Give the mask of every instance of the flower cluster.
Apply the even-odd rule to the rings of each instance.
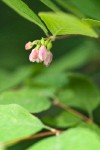
[[[43,62],[45,66],[48,66],[52,61],[53,56],[50,50],[51,46],[51,41],[48,42],[48,40],[44,42],[43,39],[41,41],[37,40],[37,41],[30,42],[30,40],[27,44],[26,42],[25,49],[27,50],[31,49],[35,44],[37,46],[33,49],[32,50],[29,56],[29,60],[32,62],[37,62],[38,63]]]

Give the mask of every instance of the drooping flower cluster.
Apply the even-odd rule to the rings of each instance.
[[[42,39],[41,41],[37,40],[37,41],[30,42],[30,40],[27,44],[26,42],[25,49],[27,50],[31,49],[35,44],[37,46],[33,49],[32,50],[29,56],[29,60],[32,62],[36,62],[39,63],[43,62],[45,66],[48,66],[52,61],[53,56],[50,50],[51,46],[51,41],[45,41]]]

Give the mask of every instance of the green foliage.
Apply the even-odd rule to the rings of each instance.
[[[8,0],[1,0],[13,9],[19,14],[23,17],[32,22],[39,26],[47,35],[47,31],[48,32],[46,28],[38,17],[22,0],[12,0],[14,1]]]
[[[51,113],[48,113],[42,120],[44,123],[49,125],[50,126],[56,127],[59,128],[73,127],[79,124],[80,124],[81,120],[82,122],[81,118],[80,118],[69,112],[64,111],[60,111],[54,112],[56,111],[51,111]]]
[[[91,81],[92,80],[90,80],[83,76],[75,74],[70,74],[67,76],[69,80],[69,83],[65,89],[61,92],[60,93],[58,97],[61,101],[67,105],[69,105],[75,107],[80,108],[89,112],[89,113],[93,110],[98,106],[99,103],[100,105],[100,96],[99,92],[97,88]]]
[[[77,150],[81,150],[79,149],[84,150],[84,149],[87,150],[95,150],[93,149],[99,150],[100,148],[100,139],[98,135],[91,131],[87,129],[83,128],[74,128],[76,129],[71,129],[67,131],[66,131],[60,135],[55,137],[51,137],[45,140],[45,139],[39,142],[35,145],[34,146],[29,148],[28,150],[41,150],[39,149],[44,150],[46,146],[47,148],[48,146],[48,150],[58,149],[61,150],[74,150],[72,149]]]
[[[56,12],[62,11],[51,1],[53,0],[39,0],[51,9]]]
[[[54,72],[51,71],[50,73],[50,68],[49,70],[43,73],[42,73],[36,77],[34,78],[33,83],[35,82],[36,83],[41,85],[42,83],[42,85],[51,87],[55,88],[59,88],[66,84],[68,81],[67,81],[65,73],[61,73],[59,72],[60,73],[56,72],[58,73]]]
[[[21,89],[13,91],[14,90],[6,92],[5,92],[0,95],[0,104],[18,104],[22,106],[28,110],[29,112],[34,113],[40,112],[47,109],[51,106],[51,102],[49,100],[50,95],[52,98],[53,92],[52,94],[52,89],[35,89],[29,88],[31,89]]]
[[[0,8],[1,12],[0,32],[0,46],[1,50],[0,57],[0,128],[0,150],[46,150],[44,149],[53,150],[100,150],[100,123],[99,119],[100,113],[100,78],[99,80],[100,72],[100,45],[99,41],[100,25],[100,15],[99,10],[100,4],[99,0],[86,0],[82,1],[78,0],[42,0],[38,1],[16,0],[1,0],[6,4],[16,11],[20,15],[38,26],[43,30],[47,37],[43,37],[43,32],[34,26],[34,24],[28,24],[28,22],[24,22],[24,19],[18,18],[16,13],[13,13],[1,2]],[[51,40],[53,47],[52,52],[54,55],[52,64],[48,67],[44,68],[43,65],[33,63],[32,65],[29,65],[28,60],[28,50],[26,53],[23,49],[25,42],[41,39],[42,37],[46,40]],[[26,4],[26,3],[31,6],[31,10]],[[38,13],[41,18],[41,19],[35,14]],[[50,31],[51,35],[48,35],[48,30]],[[49,8],[54,12],[49,12]]]
[[[27,137],[40,131],[44,126],[39,119],[29,113],[28,111],[16,104],[12,104],[10,105],[0,105],[0,134],[1,132],[0,136],[0,140],[1,144],[4,144],[4,142],[10,142],[12,140],[16,140]]]
[[[98,0],[86,0],[82,1],[78,0],[65,0],[66,2],[70,2],[70,5],[74,5],[74,7],[78,9],[84,14],[92,18],[100,19],[100,10],[99,12],[100,1]]]
[[[82,122],[77,126],[80,127],[86,128],[94,132],[96,132],[96,134],[100,135],[100,129],[98,125],[97,127],[97,125],[93,123],[94,124],[88,124],[84,122]]]
[[[9,71],[1,70],[0,71],[0,92],[6,90],[10,88],[12,88],[17,85],[20,84],[28,77],[32,74],[32,67],[28,66],[23,66],[25,67],[21,67],[15,70],[14,72],[10,73]]]
[[[100,26],[100,21],[92,19],[86,18],[82,20],[88,23],[92,26]]]
[[[70,3],[70,1],[66,0],[56,0],[56,2],[60,5],[66,10],[70,11],[71,12],[77,16],[80,17],[84,17],[84,15],[80,10]],[[66,1],[67,1],[67,2],[66,3]]]
[[[87,24],[83,22],[74,16],[66,13],[67,14],[63,13],[54,13],[48,12],[50,13],[45,12],[47,13],[39,13],[39,15],[41,18],[45,23],[50,31],[54,36],[59,35],[71,34],[75,34],[84,35],[92,37],[98,37],[98,36],[94,30]]]
[[[77,47],[75,47],[73,51],[66,55],[66,54],[58,60],[56,60],[56,62],[52,64],[48,71],[48,72],[53,71],[60,72],[66,70],[70,70],[82,67],[84,65],[85,65],[91,61],[91,59],[92,59],[98,55],[98,51],[96,51],[97,47],[96,49],[96,44],[92,41],[86,41]]]

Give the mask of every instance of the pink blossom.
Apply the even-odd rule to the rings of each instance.
[[[45,46],[41,46],[39,50],[39,58],[42,62],[43,61],[46,59],[48,51],[47,50]]]
[[[32,47],[32,42],[28,41],[30,42],[26,43],[25,48],[27,50],[31,49]]]
[[[35,49],[33,49],[29,56],[29,60],[32,62],[39,62],[40,61],[38,57],[39,51]]]
[[[52,53],[49,51],[47,52],[47,56],[45,60],[44,61],[44,65],[48,66],[52,61],[53,57]]]

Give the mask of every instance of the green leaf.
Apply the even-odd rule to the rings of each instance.
[[[74,16],[66,13],[67,14],[63,13],[54,13],[48,12],[50,13],[45,12],[47,13],[43,12],[45,13],[39,13],[39,15],[41,18],[45,23],[52,34],[56,36],[57,35],[73,34],[76,34],[88,36],[97,38],[98,36],[96,32],[89,26],[89,24],[83,22]]]
[[[60,72],[66,70],[70,70],[82,67],[84,65],[85,65],[92,60],[95,55],[96,57],[96,52],[97,54],[96,50],[99,48],[97,48],[95,43],[92,41],[85,41],[85,42],[78,46],[79,47],[73,48],[75,49],[71,52],[67,53],[59,59],[54,62],[47,71],[50,72],[50,71],[54,72],[56,69],[56,72]]]
[[[10,91],[2,93],[0,96],[0,104],[4,104],[2,105],[9,104],[18,104],[22,106],[28,110],[29,112],[33,113],[37,113],[43,111],[47,109],[51,106],[51,102],[49,101],[49,97],[53,95],[53,90],[49,88],[50,89],[38,89],[34,88],[36,89],[22,89],[14,91]]]
[[[59,8],[50,0],[39,0],[43,3],[55,12],[60,12],[61,11],[60,8]]]
[[[81,19],[86,22],[92,26],[100,26],[100,21],[98,20],[96,20],[88,18],[83,18],[85,19]]]
[[[15,86],[21,83],[28,77],[32,74],[32,67],[28,66],[23,66],[25,67],[21,67],[16,70],[17,71],[12,72],[8,73],[10,72],[4,70],[0,70],[0,92],[6,90]]]
[[[65,111],[59,111],[55,113],[55,109],[54,112],[52,109],[52,112],[48,114],[44,117],[43,117],[42,121],[46,124],[50,126],[56,127],[59,128],[73,127],[74,126],[80,124],[81,120],[80,118],[74,115],[69,112]]]
[[[67,83],[68,82],[65,74],[64,73],[52,72],[53,71],[50,72],[49,70],[47,71],[43,73],[42,73],[35,78],[34,77],[33,83],[40,84],[41,85],[42,83],[42,85],[56,88],[61,87]]]
[[[29,150],[45,150],[46,146],[48,149],[49,150],[57,150],[55,149],[64,150],[96,150],[94,149],[99,150],[100,148],[100,140],[99,136],[95,133],[88,129],[82,128],[73,128],[75,129],[71,129],[65,132],[60,135],[53,137],[52,137],[42,140],[33,146],[28,149]]]
[[[11,142],[11,140],[16,140],[27,137],[40,131],[44,126],[39,119],[32,115],[25,109],[19,106],[19,105],[12,104],[10,105],[0,105],[0,143],[3,144],[5,142]]]
[[[81,127],[89,129],[92,131],[93,131],[99,135],[100,135],[100,128],[97,124],[93,123],[91,124],[84,122],[80,122],[82,123],[78,124],[78,127]]]
[[[68,1],[70,0],[65,0],[66,3],[69,3],[70,1],[70,5],[72,5],[76,7],[78,10],[79,8],[79,11],[90,17],[95,19],[99,19],[100,21],[100,1],[98,0],[86,0],[82,1],[78,0],[72,0]]]
[[[79,17],[84,17],[84,14],[72,4],[71,5],[70,1],[66,0],[56,0],[56,1],[59,5],[65,9],[66,9],[74,14]]]
[[[48,33],[48,32],[46,28],[39,18],[26,4],[21,0],[2,0],[3,2],[13,9],[20,15],[26,19],[34,23],[40,27],[47,35]]]
[[[67,76],[69,80],[69,83],[67,87],[66,86],[65,90],[62,90],[62,93],[61,91],[58,97],[59,99],[60,100],[67,105],[72,106],[78,108],[80,108],[89,112],[89,113],[97,107],[100,102],[100,96],[99,91],[95,85],[94,85],[92,81],[85,77],[86,76],[75,74],[71,74],[67,75]]]

